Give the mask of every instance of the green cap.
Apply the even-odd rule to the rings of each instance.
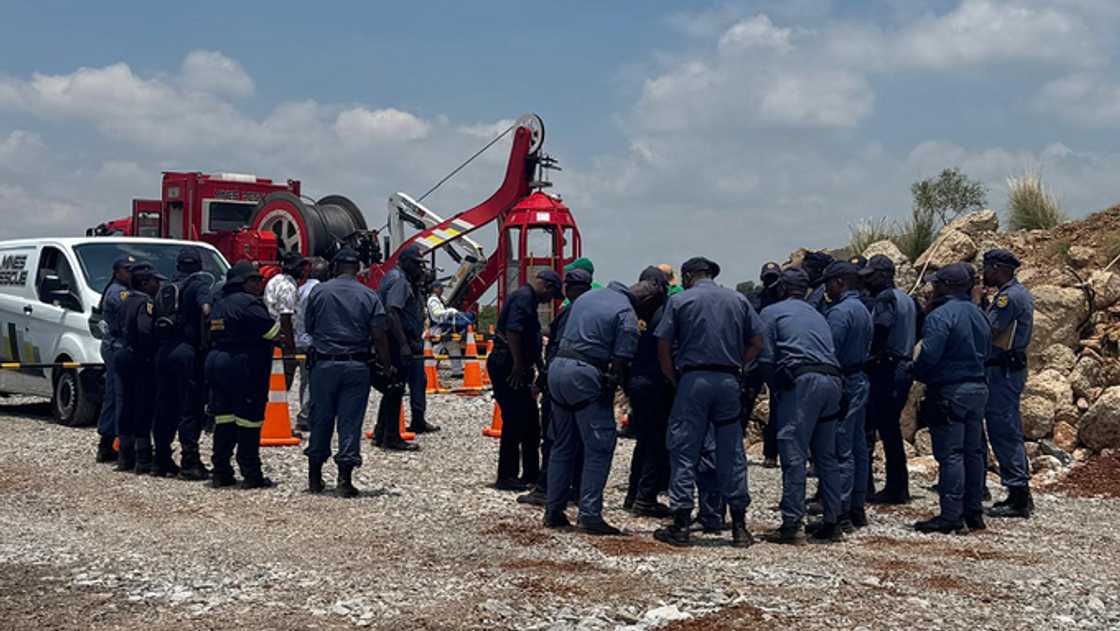
[[[590,274],[594,275],[594,266],[591,260],[585,257],[581,257],[564,266],[564,270],[565,272],[577,269],[581,269],[586,271]]]

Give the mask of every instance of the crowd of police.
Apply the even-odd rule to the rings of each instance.
[[[833,542],[868,523],[866,504],[906,504],[910,495],[900,418],[914,380],[926,384],[917,422],[929,429],[939,470],[940,513],[914,525],[918,531],[949,534],[983,529],[987,446],[990,441],[1008,497],[988,510],[992,517],[1029,517],[1033,511],[1019,409],[1033,320],[1033,298],[1014,277],[1020,261],[1005,249],[985,253],[981,275],[968,263],[949,264],[930,275],[931,295],[924,305],[894,285],[895,265],[885,256],[836,260],[822,252],[809,252],[798,266],[763,265],[760,288],[749,296],[716,284],[720,266],[699,256],[680,265],[680,282],[668,265],[648,266],[633,285],[594,283],[592,262],[580,258],[560,273],[544,269],[508,296],[498,316],[494,345],[486,364],[503,417],[495,489],[522,492],[517,502],[543,507],[545,527],[569,529],[568,504],[579,507],[574,528],[590,534],[621,534],[603,518],[603,496],[618,438],[614,402],[621,389],[631,404],[628,429],[636,440],[624,508],[635,515],[672,520],[654,533],[658,541],[688,546],[692,532],[720,533],[728,528],[736,547],[754,543],[744,518],[750,502],[744,434],[758,396],[767,389],[771,403],[764,433],[763,466],[782,468],[781,525],[766,537],[776,543]],[[175,279],[162,278],[149,263],[118,260],[102,302],[107,383],[97,460],[116,461],[118,470],[210,481],[215,488],[237,484],[231,462],[235,452],[243,489],[271,486],[262,473],[259,450],[274,348],[286,342],[285,315],[294,314],[296,343],[307,356],[301,414],[306,417],[309,492],[324,492],[323,472],[336,433],[337,496],[357,496],[351,473],[361,465],[361,429],[371,387],[382,393],[372,441],[384,449],[413,450],[419,447],[401,439],[398,418],[408,388],[413,432],[438,431],[427,421],[423,364],[424,300],[431,278],[418,247],[407,247],[375,291],[360,282],[357,253],[343,248],[329,264],[292,258],[268,285],[253,264],[239,261],[214,288],[189,247],[180,252]],[[886,462],[884,486],[876,493],[870,457],[876,440],[882,440]],[[203,425],[213,422],[212,472],[200,461],[198,444]],[[564,298],[563,304],[544,332],[538,307]],[[172,460],[172,442],[178,434],[181,463]],[[815,496],[807,497],[807,478],[818,479]]]

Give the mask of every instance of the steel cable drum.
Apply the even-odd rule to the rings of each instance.
[[[310,212],[316,214],[325,231],[325,238],[322,244],[317,244],[316,250],[312,255],[330,259],[347,239],[357,232],[367,230],[366,223],[360,210],[354,202],[341,195],[328,195],[314,205],[309,207]]]
[[[287,253],[295,252],[305,256],[312,256],[319,250],[330,247],[330,238],[319,212],[312,207],[308,207],[301,199],[289,192],[272,192],[260,201],[250,221],[250,227],[255,230],[274,233],[277,238],[280,257]]]

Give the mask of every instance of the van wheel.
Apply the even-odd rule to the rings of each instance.
[[[77,372],[73,370],[63,370],[55,380],[52,399],[52,408],[54,416],[60,424],[71,427],[89,425],[95,422],[99,410],[96,402],[89,396],[82,384]]]

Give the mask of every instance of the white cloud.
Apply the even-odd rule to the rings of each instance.
[[[378,110],[371,110],[364,108],[355,108],[339,112],[334,128],[339,137],[347,142],[362,143],[385,141],[412,141],[425,138],[430,132],[430,125],[410,113],[391,108]]]
[[[788,28],[782,28],[776,27],[767,15],[761,14],[750,19],[736,23],[721,36],[718,45],[720,50],[749,51],[759,49],[769,49],[782,52],[791,51],[793,47],[791,40],[792,31]]]
[[[1120,124],[1120,86],[1111,77],[1096,73],[1076,73],[1050,81],[1044,86],[1035,100],[1036,107],[1041,111],[1052,114],[1075,124],[1088,127],[1114,127]]]
[[[252,95],[255,89],[255,84],[238,62],[216,51],[195,50],[189,53],[183,62],[181,69],[181,84],[188,90],[235,97],[246,97]]]

